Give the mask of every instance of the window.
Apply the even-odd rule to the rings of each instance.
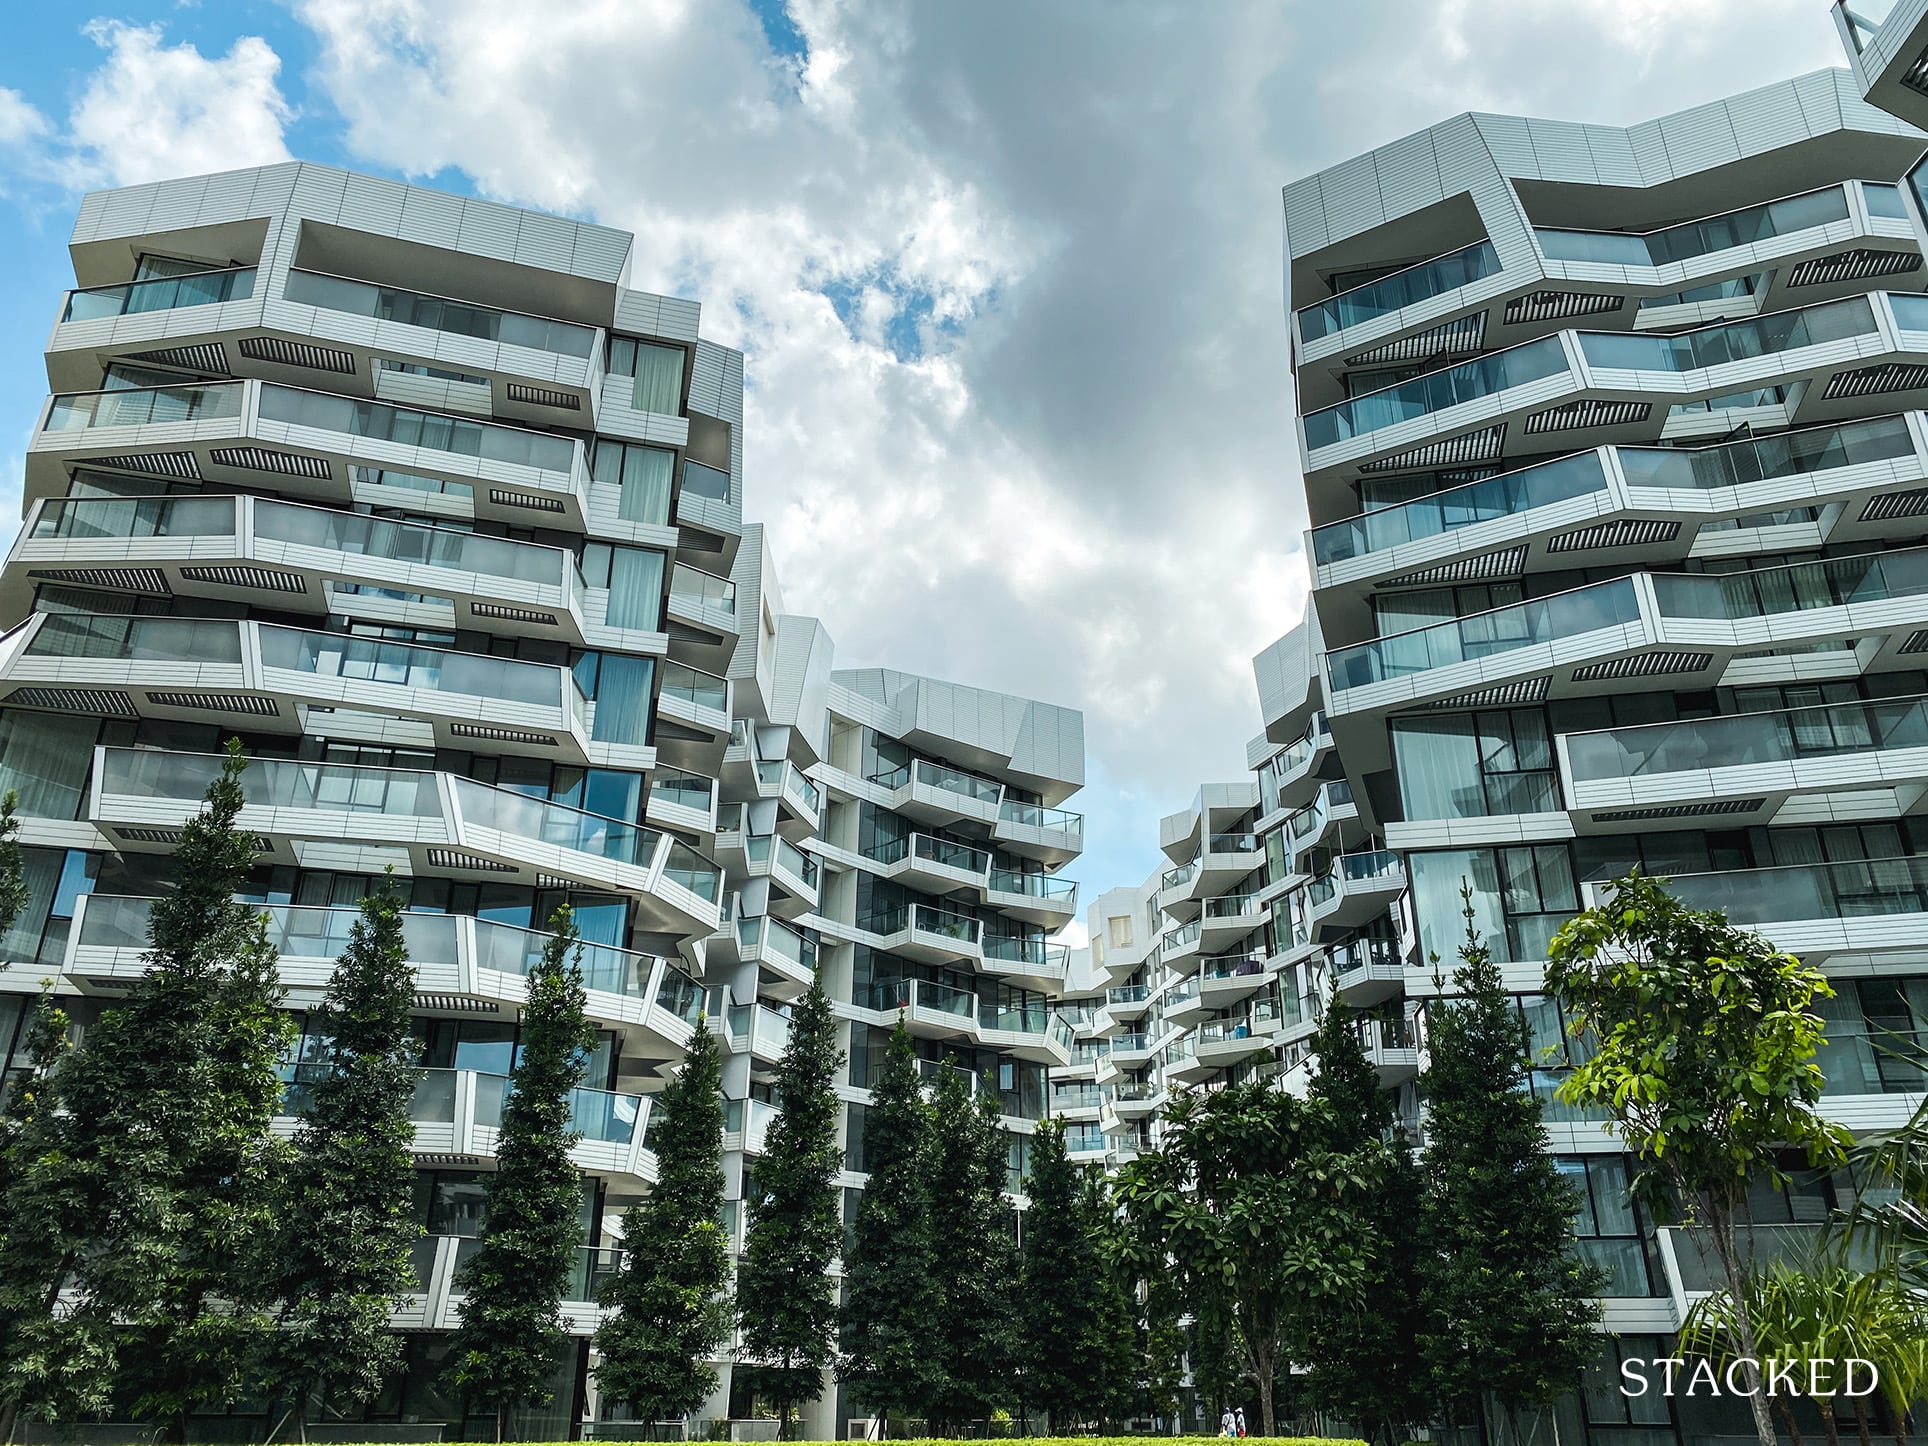
[[[656,551],[595,542],[585,544],[580,565],[584,581],[590,587],[608,589],[610,595],[605,621],[608,626],[645,631],[660,630],[664,574],[664,555]]]
[[[1405,820],[1447,819],[1557,811],[1561,807],[1545,717],[1538,712],[1512,711],[1398,719],[1392,723],[1392,739]]]
[[[572,670],[586,697],[597,703],[591,721],[591,741],[641,746],[648,742],[655,659],[628,655],[585,651],[576,661]]]
[[[1465,936],[1464,904],[1460,894],[1462,881],[1471,888],[1473,923],[1501,963],[1542,961],[1546,958],[1546,945],[1557,928],[1578,911],[1578,895],[1568,852],[1564,843],[1491,849],[1487,848],[1417,853],[1408,858],[1423,952],[1453,961]]]
[[[607,366],[608,374],[633,377],[632,406],[636,410],[671,416],[679,415],[682,409],[682,385],[686,353],[682,348],[613,335],[610,339]]]
[[[1107,917],[1107,933],[1110,945],[1113,949],[1128,949],[1133,943],[1132,918],[1128,915],[1116,915]]]
[[[590,462],[592,481],[619,486],[618,515],[622,520],[657,525],[668,524],[675,454],[663,448],[599,438],[594,443]]]
[[[1615,1155],[1555,1156],[1555,1166],[1575,1189],[1578,1206],[1575,1221],[1575,1235],[1582,1257],[1607,1272],[1601,1295],[1611,1298],[1640,1298],[1658,1294],[1654,1282],[1660,1277],[1648,1252],[1649,1230],[1645,1230],[1631,1193],[1626,1157]]]

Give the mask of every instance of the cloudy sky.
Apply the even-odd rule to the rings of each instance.
[[[788,606],[826,619],[844,666],[890,664],[1083,708],[1089,749],[1087,892],[1140,878],[1156,861],[1156,822],[1206,780],[1237,777],[1258,722],[1249,657],[1299,618],[1303,561],[1282,303],[1279,187],[1286,181],[1469,108],[1622,124],[1841,61],[1824,0],[446,0],[13,0],[0,74],[0,509],[14,525],[23,443],[46,383],[38,358],[69,272],[63,246],[79,190],[300,157],[381,172],[634,230],[631,285],[703,300],[705,334],[747,352],[746,514],[771,525]]]

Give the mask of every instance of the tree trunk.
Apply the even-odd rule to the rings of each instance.
[[[1865,1398],[1856,1397],[1853,1401],[1860,1446],[1873,1446],[1872,1439],[1870,1418]]]
[[[1271,1439],[1275,1434],[1274,1403],[1274,1380],[1272,1368],[1268,1365],[1253,1374],[1260,1397],[1261,1430],[1263,1435]]]
[[[1759,1353],[1753,1324],[1745,1295],[1745,1284],[1734,1241],[1734,1219],[1732,1209],[1724,1205],[1707,1209],[1710,1230],[1734,1306],[1735,1322],[1740,1339],[1743,1369],[1742,1374],[1760,1446],[1777,1446],[1776,1436],[1762,1387],[1758,1363]]]
[[[495,1440],[498,1444],[503,1442],[506,1437],[506,1420],[508,1409],[505,1403],[497,1406],[495,1414]]]
[[[1797,1418],[1791,1403],[1780,1397],[1775,1397],[1775,1403],[1780,1410],[1792,1446],[1804,1446],[1802,1434],[1799,1428]],[[1898,1443],[1898,1446],[1905,1446],[1905,1443]]]
[[[1831,1398],[1816,1399],[1816,1405],[1820,1410],[1827,1446],[1840,1446],[1839,1432]]]
[[[1907,1413],[1892,1401],[1882,1398],[1882,1406],[1887,1416],[1895,1446],[1907,1446]]]

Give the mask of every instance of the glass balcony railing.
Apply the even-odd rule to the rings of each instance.
[[[1195,920],[1168,931],[1163,935],[1162,946],[1168,950],[1179,949],[1196,942],[1200,935],[1200,922]]]
[[[1668,880],[1668,887],[1681,902],[1695,909],[1724,911],[1737,923],[1753,925],[1928,913],[1928,857],[1909,857],[1808,864],[1676,876]]]
[[[1196,1002],[1200,997],[1200,985],[1198,979],[1187,979],[1166,989],[1159,1001],[1160,1016],[1167,1019]]]
[[[1615,451],[1629,486],[1692,490],[1728,487],[1910,456],[1916,451],[1904,417],[1892,416],[1812,428],[1762,438],[1749,438],[1717,446],[1691,449],[1620,448]]]
[[[1006,800],[1000,804],[999,816],[1001,821],[1028,827],[1061,831],[1081,835],[1083,830],[1083,815],[1072,811]]]
[[[242,656],[241,625],[236,621],[67,614],[46,614],[23,651],[25,657],[62,657],[127,661],[239,665]]]
[[[1567,735],[1568,758],[1574,781],[1651,776],[1686,771],[1831,757],[1881,750],[1928,747],[1928,698],[1839,703],[1784,711],[1713,717]]]
[[[1633,581],[1623,578],[1386,637],[1331,652],[1326,656],[1333,688],[1340,691],[1633,622],[1639,615]]]
[[[1429,496],[1317,528],[1313,532],[1314,558],[1318,565],[1330,564],[1556,502],[1602,491],[1606,486],[1605,471],[1598,452],[1586,452],[1516,471],[1485,478]]]
[[[716,576],[681,563],[672,566],[669,593],[672,598],[686,599],[702,606],[718,609],[734,616],[736,611],[736,586],[729,579]]]
[[[1183,887],[1196,877],[1201,866],[1201,860],[1196,857],[1186,863],[1165,871],[1161,876],[1161,890],[1175,890]]]
[[[823,800],[822,791],[818,784],[809,778],[792,763],[786,769],[783,781],[783,791],[802,807],[805,812],[812,814],[820,814]]]
[[[802,969],[815,973],[817,957],[817,945],[809,936],[772,916],[751,916],[739,920],[737,925],[740,944],[746,947],[760,946]]]
[[[1350,884],[1392,881],[1403,877],[1403,865],[1399,853],[1391,851],[1379,850],[1364,853],[1343,855],[1336,860],[1336,867],[1340,878]]]
[[[917,905],[914,910],[914,926],[917,931],[935,935],[964,944],[977,944],[981,936],[981,923],[977,918],[952,913],[923,905]]]
[[[1064,1110],[1097,1108],[1103,1105],[1110,1096],[1107,1088],[1087,1083],[1060,1085],[1053,1087],[1051,1106],[1053,1112]]]
[[[1891,293],[1889,299],[1899,328],[1908,331],[1928,332],[1928,296],[1909,293]]]
[[[243,413],[244,382],[237,381],[144,388],[127,388],[56,396],[52,399],[43,431],[60,432],[172,422],[186,422],[215,419],[238,419]]]
[[[710,811],[715,797],[716,781],[705,776],[659,769],[649,775],[650,798],[705,813]]]
[[[320,677],[335,677],[559,709],[567,713],[576,681],[568,668],[487,655],[444,650],[370,638],[261,625],[259,631],[262,666]]]
[[[1592,332],[1579,333],[1578,342],[1590,368],[1679,373],[1877,333],[1872,304],[1865,296],[1671,335]]]
[[[919,759],[914,762],[913,776],[917,783],[960,795],[975,802],[996,804],[1002,799],[1003,785],[951,767]]]
[[[1536,381],[1570,372],[1562,341],[1557,337],[1548,337],[1445,368],[1310,413],[1303,419],[1307,448],[1315,450]]]
[[[661,668],[661,696],[676,698],[700,707],[719,712],[728,712],[728,685],[725,680],[676,662],[665,662]]]
[[[912,856],[931,865],[987,877],[992,857],[987,851],[958,842],[916,832],[900,838],[879,843],[863,851],[865,857],[880,863],[891,864]]]
[[[1246,854],[1261,851],[1263,846],[1257,835],[1249,832],[1210,833],[1206,839],[1206,852],[1216,854]]]
[[[1216,919],[1238,918],[1257,913],[1260,908],[1255,895],[1240,894],[1223,896],[1206,900],[1203,911],[1204,917]]]
[[[1543,255],[1549,259],[1650,267],[1677,262],[1849,219],[1845,186],[1834,186],[1647,233],[1604,232],[1540,228],[1534,230]]]
[[[62,318],[62,322],[85,321],[248,299],[253,295],[257,268],[246,267],[202,272],[71,291]]]
[[[573,473],[581,456],[581,446],[573,439],[531,430],[265,383],[260,393],[260,415],[262,420],[561,473]]]
[[[254,526],[256,538],[335,552],[442,567],[537,584],[561,585],[576,563],[563,549],[454,529],[397,522],[365,515],[260,499],[255,503]]]
[[[1223,957],[1205,961],[1201,970],[1202,977],[1208,979],[1226,979],[1256,977],[1263,975],[1264,963],[1263,957],[1246,955],[1235,957]]]
[[[1863,1095],[1893,1093],[1919,1093],[1928,1088],[1928,1033],[1914,1020],[1895,1020],[1897,1027],[1881,1027],[1865,1021],[1825,1021],[1825,1039],[1814,1057],[1824,1076],[1824,1095]]]
[[[771,835],[748,835],[745,839],[746,856],[753,862],[768,863],[773,860],[812,890],[817,887],[818,871],[817,860],[799,849],[787,839]]]
[[[1112,1054],[1137,1053],[1146,1051],[1150,1045],[1150,1037],[1144,1032],[1135,1032],[1113,1036],[1108,1042],[1108,1052]]]
[[[1078,889],[1075,881],[1041,873],[995,868],[990,871],[989,888],[998,892],[1043,899],[1069,900],[1075,898]]]
[[[727,472],[686,458],[682,468],[680,492],[686,495],[727,502],[730,496],[730,478]]]
[[[1484,239],[1470,247],[1414,265],[1301,309],[1297,314],[1301,338],[1307,342],[1459,288],[1500,271],[1499,259],[1490,241]]]
[[[1114,1005],[1126,1005],[1148,1001],[1151,989],[1145,985],[1114,986],[1107,990],[1107,1003]]]
[[[991,935],[982,940],[982,951],[987,960],[1021,965],[1046,974],[1060,974],[1067,966],[1069,954],[1068,946],[1033,937]]]
[[[1715,574],[1656,574],[1651,577],[1662,616],[1703,619],[1743,619],[1928,593],[1928,547],[1907,550],[1851,556],[1743,572]]]
[[[230,497],[183,496],[134,498],[62,498],[45,501],[35,517],[31,538],[97,539],[115,540],[158,537],[235,536],[237,499]]]
[[[290,270],[283,291],[285,300],[329,310],[586,359],[592,352],[597,331],[588,326],[497,309],[311,271]]]

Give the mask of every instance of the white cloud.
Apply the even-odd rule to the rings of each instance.
[[[46,118],[16,90],[0,86],[0,146],[21,146],[45,134],[51,128]]]
[[[292,112],[278,89],[279,57],[260,37],[240,37],[223,58],[204,57],[193,44],[165,45],[162,28],[98,20],[87,26],[87,34],[108,53],[102,65],[91,75],[59,138],[58,171],[72,186],[119,185],[270,163],[289,159],[282,131]]]

